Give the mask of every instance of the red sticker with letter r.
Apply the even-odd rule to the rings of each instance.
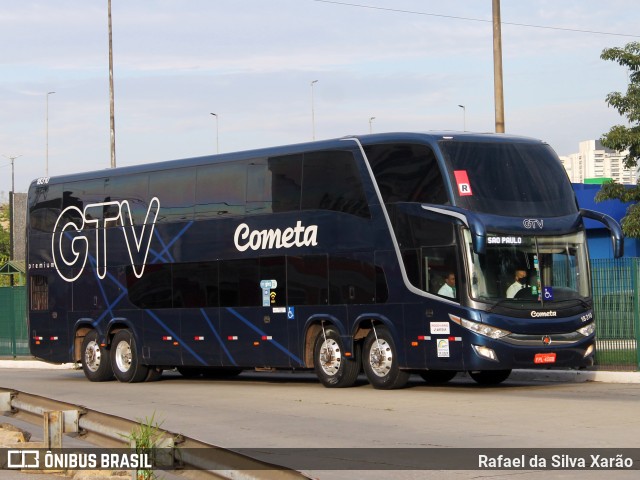
[[[458,189],[458,194],[461,196],[473,196],[467,172],[466,170],[455,170],[454,173]]]

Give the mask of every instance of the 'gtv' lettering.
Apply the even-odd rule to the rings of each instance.
[[[86,205],[83,211],[74,206],[70,206],[63,210],[56,221],[52,237],[52,256],[59,275],[68,282],[73,282],[81,275],[86,265],[89,251],[89,238],[81,234],[87,229],[93,229],[95,233],[95,250],[96,274],[101,279],[105,278],[107,267],[107,227],[119,224],[123,233],[134,274],[139,278],[143,275],[151,240],[160,208],[160,202],[157,197],[153,197],[149,204],[144,222],[139,237],[134,226],[128,200],[95,203]],[[73,267],[77,269],[74,276],[67,276],[60,266]],[[65,241],[65,237],[70,238],[70,243]],[[134,250],[136,254],[134,259]]]

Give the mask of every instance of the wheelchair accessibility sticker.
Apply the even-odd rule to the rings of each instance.
[[[543,287],[543,299],[546,301],[552,301],[554,297],[553,294],[553,287]]]

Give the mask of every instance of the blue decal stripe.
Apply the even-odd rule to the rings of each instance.
[[[199,310],[207,322],[210,328],[213,333],[227,356],[234,366],[239,366],[235,361],[230,352],[226,347],[226,346],[213,325],[209,317],[203,308]]]
[[[150,310],[145,310],[146,313],[154,320],[169,334],[173,337],[180,343],[181,347],[188,351],[194,358],[204,365],[208,365],[206,361],[205,361],[194,351],[174,332],[156,315]]]
[[[225,308],[227,310],[253,330],[262,336],[267,336],[267,333],[263,331],[258,328],[232,308]],[[272,340],[268,343],[272,344],[292,359],[300,364],[304,364],[301,360],[286,348],[276,341]]]

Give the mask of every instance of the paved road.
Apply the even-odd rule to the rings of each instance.
[[[351,389],[325,389],[309,374],[268,374],[244,373],[234,380],[222,381],[185,379],[176,373],[165,373],[161,381],[143,384],[93,383],[87,381],[80,370],[19,370],[0,371],[0,387],[41,395],[134,420],[140,420],[155,415],[165,429],[223,447],[244,448],[302,447],[307,448],[389,447],[560,448],[578,447],[591,448],[640,448],[640,384],[577,383],[542,381],[516,375],[499,387],[478,387],[472,380],[460,376],[446,386],[427,386],[417,376],[406,390],[377,392],[364,382]],[[447,473],[404,471],[401,478],[483,478],[517,473],[519,479],[573,478],[590,479],[602,478],[603,472],[502,472],[498,475],[487,472],[453,471]],[[616,478],[636,478],[638,471],[607,473]],[[322,478],[350,478],[333,472],[312,472]],[[367,478],[389,478],[389,472],[367,472]]]

